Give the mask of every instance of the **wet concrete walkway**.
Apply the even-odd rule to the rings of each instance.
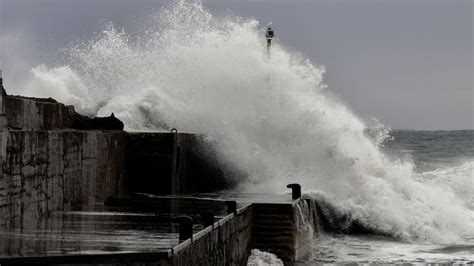
[[[179,244],[178,234],[179,225],[173,222],[171,218],[183,215],[188,215],[194,219],[193,233],[196,233],[203,229],[201,214],[205,211],[212,211],[216,221],[223,217],[227,214],[227,207],[224,201],[164,197],[154,198],[141,196],[132,198],[111,200],[107,205],[88,206],[79,211],[57,212],[40,220],[28,222],[28,227],[18,228],[0,228],[0,263],[16,258],[82,255],[99,255],[129,253],[147,253],[166,252]]]
[[[193,230],[194,234],[204,229],[202,217],[203,213],[210,212],[214,215],[215,222],[220,220],[232,212],[232,203],[238,209],[251,203],[258,202],[291,203],[290,195],[275,195],[224,193],[191,195],[182,197],[156,196],[141,194],[119,198],[109,199],[105,204],[86,206],[76,211],[59,211],[39,220],[23,221],[19,223],[28,227],[0,227],[0,263],[84,263],[151,262],[166,259],[173,253],[173,249],[180,244],[179,237],[179,225],[172,221],[174,217],[185,215],[193,219]],[[29,219],[28,216],[21,219]]]

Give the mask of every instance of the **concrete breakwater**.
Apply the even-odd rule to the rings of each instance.
[[[22,219],[26,214],[33,219],[57,210],[73,210],[89,204],[102,203],[109,197],[121,195],[131,192],[140,192],[160,194],[182,194],[188,192],[206,192],[224,188],[227,185],[216,176],[222,176],[222,172],[197,155],[197,151],[191,148],[198,146],[199,140],[197,136],[189,134],[145,133],[128,133],[122,130],[123,124],[112,116],[108,118],[88,118],[77,114],[72,106],[66,106],[51,99],[38,99],[16,96],[8,96],[3,89],[1,100],[1,129],[0,206],[0,225],[17,227],[28,221]]]
[[[51,230],[37,225],[58,214],[67,218],[71,211],[79,212],[83,215],[102,215],[124,217],[126,223],[137,215],[151,216],[158,220],[163,231],[171,241],[157,242],[162,248],[133,250],[110,248],[99,252],[65,252],[61,247],[62,243],[55,244],[57,250],[49,250],[44,244],[40,254],[32,253],[7,253],[0,251],[0,263],[151,263],[167,265],[245,265],[252,247],[273,252],[289,265],[309,255],[307,236],[311,233],[308,227],[303,226],[311,216],[306,201],[288,199],[286,203],[248,203],[222,217],[216,217],[216,222],[195,232],[192,237],[177,244],[177,227],[169,216],[190,214],[185,210],[160,211],[148,203],[133,204],[126,199],[134,193],[147,193],[157,195],[183,195],[194,193],[212,192],[232,187],[234,182],[217,162],[215,153],[204,148],[201,138],[195,134],[169,133],[131,133],[123,131],[123,124],[112,115],[106,118],[89,118],[76,113],[72,106],[66,106],[51,99],[38,99],[7,95],[2,86],[0,124],[1,135],[0,150],[0,227],[2,234],[13,239],[3,244],[10,251],[27,230],[32,232]],[[119,209],[104,210],[111,199],[122,199],[126,204]],[[203,200],[198,197],[192,200],[192,206],[198,206]],[[86,233],[88,227],[81,226],[82,220],[73,220]],[[141,204],[143,212],[137,214],[134,209]],[[106,223],[107,219],[100,218],[93,223]],[[152,199],[167,204],[168,200]]]
[[[310,254],[309,237],[312,232],[306,227],[300,227],[302,219],[310,219],[311,214],[307,212],[301,212],[301,210],[309,211],[307,202],[303,200],[298,200],[287,204],[276,204],[256,203],[250,204],[238,210],[211,226],[203,230],[173,249],[171,260],[174,265],[245,265],[251,249],[256,248],[274,253],[287,265],[293,265],[295,261],[307,259]]]
[[[37,220],[42,216],[57,210],[71,210],[80,209],[82,205],[103,203],[107,197],[125,192],[125,183],[123,167],[124,161],[124,135],[120,133],[109,132],[105,133],[94,132],[54,131],[18,131],[14,130],[7,133],[6,155],[3,162],[3,176],[0,180],[0,207],[1,223],[8,227],[22,227]]]
[[[3,86],[0,104],[1,133],[0,202],[0,225],[8,227],[21,227],[33,222],[55,210],[72,210],[88,204],[102,203],[109,196],[125,193],[126,183],[124,167],[125,163],[125,154],[126,134],[119,130],[79,130],[74,128],[74,112],[72,107],[68,107],[53,100],[24,98],[6,95]]]
[[[115,225],[100,215],[93,219],[90,213],[87,219],[76,217],[72,228],[63,214],[59,229],[54,223],[50,225],[54,230],[41,226],[41,233],[25,228],[12,234],[0,231],[8,240],[0,239],[0,263],[11,264],[75,264],[79,263],[108,264],[139,264],[148,263],[160,265],[246,265],[251,249],[256,248],[273,252],[288,265],[292,265],[295,261],[302,260],[308,257],[308,249],[298,245],[304,242],[310,232],[300,229],[298,222],[299,217],[298,209],[307,205],[306,201],[299,200],[292,203],[284,204],[273,204],[276,209],[286,209],[286,214],[274,214],[281,217],[293,213],[283,221],[285,225],[277,224],[272,227],[268,221],[266,227],[262,227],[260,209],[269,204],[247,204],[227,215],[220,217],[212,224],[204,227],[200,226],[188,239],[178,241],[177,233],[170,233],[167,228],[159,234],[167,235],[166,241],[154,241],[148,244],[148,249],[141,249],[133,248],[129,250],[123,249],[126,244],[140,245],[140,241],[146,241],[146,237],[138,237],[122,232],[116,240],[118,245],[108,243],[103,239],[109,237],[107,232]],[[118,217],[125,217],[123,212],[114,216],[114,221],[131,225],[148,235],[156,233],[150,230],[153,223],[147,223],[147,216],[135,216],[137,220],[133,223]],[[79,230],[79,234],[83,234],[90,239],[83,241],[77,234],[72,236],[74,242],[81,241],[86,243],[68,243],[71,234],[70,230]],[[93,242],[102,245],[109,245],[105,248],[90,249]],[[34,234],[38,238],[19,239],[22,233],[29,235]],[[193,199],[193,205],[198,205],[201,199]],[[18,247],[25,250],[20,254],[16,253]],[[69,212],[68,216],[80,212]],[[5,254],[5,249],[11,253]],[[58,233],[58,229],[65,232]],[[177,226],[180,231],[182,226]]]

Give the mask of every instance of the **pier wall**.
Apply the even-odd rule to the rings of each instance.
[[[264,251],[270,252],[274,254],[288,265],[291,265],[294,261],[306,259],[309,255],[311,246],[309,242],[312,238],[312,228],[310,223],[311,215],[306,201],[298,200],[291,204],[257,203],[253,204],[253,236],[252,247]]]
[[[103,202],[109,196],[122,194],[126,192],[138,192],[173,195],[198,192],[210,192],[230,187],[224,172],[217,162],[217,155],[204,145],[199,135],[182,133],[129,133],[119,130],[101,130],[123,126],[114,116],[103,118],[89,118],[76,113],[73,106],[67,106],[50,98],[33,98],[8,95],[1,86],[0,111],[0,225],[21,226],[27,223],[30,217],[34,219],[55,210],[75,210],[85,205]]]
[[[179,195],[184,194],[213,192],[229,188],[233,185],[232,178],[228,177],[226,172],[223,166],[219,164],[217,153],[213,152],[211,147],[205,145],[201,136],[195,134],[183,133],[128,133],[127,155],[128,175],[130,178],[130,191],[155,194],[170,195]]]
[[[4,88],[0,86],[1,91],[0,106],[0,226],[15,227],[21,228],[35,223],[42,216],[56,210],[66,210],[79,209],[87,204],[103,203],[107,197],[125,193],[126,184],[125,169],[125,159],[126,133],[122,131],[82,130],[73,129],[75,123],[84,117],[76,113],[72,106],[66,106],[51,99],[40,99],[6,95]]]
[[[238,210],[235,214],[231,214],[213,225],[194,235],[192,239],[188,239],[172,250],[172,255],[169,262],[173,265],[247,265],[247,261],[251,251],[252,231],[252,206],[249,205]]]
[[[121,132],[80,131],[23,131],[11,130],[7,132],[6,145],[6,155],[3,159],[2,168],[3,172],[0,178],[0,225],[18,227],[26,226],[30,223],[34,223],[41,216],[55,210],[66,210],[79,209],[87,204],[103,203],[106,198],[110,196],[125,193],[124,159],[125,139],[125,133]]]
[[[38,99],[16,96],[6,95],[5,108],[5,114],[8,126],[8,128],[16,130],[50,130],[57,129],[72,128],[73,122],[71,118],[70,113],[74,112],[74,108],[71,106],[66,106],[51,99]]]
[[[85,130],[96,122],[75,113],[72,108],[50,99],[34,99],[6,95],[2,87],[0,108],[0,227],[17,228],[27,228],[41,221],[41,217],[57,210],[78,210],[90,204],[102,204],[109,197],[135,192],[177,195],[198,192],[210,192],[232,187],[232,180],[226,178],[226,171],[218,162],[218,154],[209,149],[198,135],[177,133],[129,133],[119,130]],[[311,213],[305,200],[297,200],[292,203],[282,204],[270,204],[256,203],[240,209],[163,254],[152,253],[142,256],[122,254],[123,258],[112,256],[99,256],[95,259],[113,263],[142,261],[176,265],[246,265],[250,250],[254,248],[274,253],[288,265],[305,258],[310,254],[311,225]],[[116,125],[113,114],[108,121],[113,129]],[[70,261],[82,261],[85,257],[69,257]],[[62,261],[63,257],[59,256],[55,260]],[[87,260],[95,258],[92,253]]]
[[[314,238],[313,227],[311,223],[313,218],[308,203],[304,200],[299,199],[292,203],[280,204],[254,203],[243,208],[216,223],[213,228],[209,227],[198,233],[193,235],[193,239],[188,239],[172,250],[169,264],[176,265],[246,265],[251,249],[257,249],[273,253],[287,265],[293,265],[297,261],[307,260],[311,253],[311,242]]]

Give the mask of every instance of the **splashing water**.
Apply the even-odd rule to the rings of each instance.
[[[275,255],[274,254],[258,250],[259,249],[251,249],[251,254],[248,260],[247,266],[265,266],[274,265],[272,266],[280,265],[284,265],[284,263]]]
[[[69,65],[52,68],[43,65],[33,69],[33,79],[29,85],[31,94],[38,96],[52,96],[77,108],[86,114],[107,115],[113,112],[124,122],[128,130],[163,130],[175,126],[182,132],[204,133],[219,151],[222,160],[240,169],[245,175],[238,189],[251,192],[286,192],[285,185],[290,182],[299,182],[314,197],[328,202],[340,213],[375,231],[409,240],[426,240],[444,242],[460,241],[464,235],[474,235],[474,213],[469,191],[474,191],[472,178],[458,179],[448,176],[435,182],[415,173],[411,163],[387,158],[380,150],[379,144],[386,134],[383,127],[369,128],[342,103],[328,92],[323,82],[324,67],[314,65],[300,55],[290,52],[277,42],[272,46],[271,55],[267,56],[264,30],[255,20],[232,17],[215,18],[197,1],[179,1],[149,19],[150,24],[137,38],[108,25],[100,36],[90,41],[78,43],[68,50]],[[473,165],[469,164],[467,172],[472,173]]]

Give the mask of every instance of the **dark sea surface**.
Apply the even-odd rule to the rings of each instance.
[[[395,157],[407,159],[411,158],[415,166],[415,170],[418,172],[432,171],[440,168],[453,167],[474,159],[474,130],[444,131],[423,131],[395,130],[390,134],[393,138],[385,141],[383,148],[387,154]]]

